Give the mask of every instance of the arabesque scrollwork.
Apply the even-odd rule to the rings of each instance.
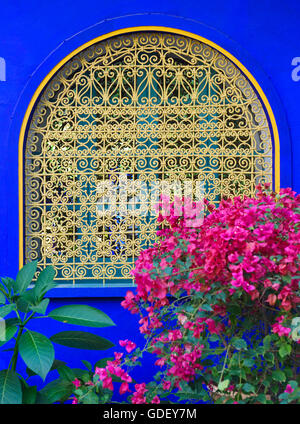
[[[35,108],[27,133],[25,153],[25,261],[39,259],[41,269],[48,264],[53,264],[57,273],[56,280],[61,283],[91,283],[100,285],[119,284],[132,284],[130,272],[141,250],[155,242],[157,228],[155,216],[134,214],[105,216],[98,213],[102,194],[98,184],[108,179],[117,185],[121,174],[126,174],[129,180],[140,180],[148,184],[155,180],[202,182],[207,200],[217,203],[223,198],[242,194],[252,196],[257,183],[272,182],[272,141],[267,118],[261,101],[248,80],[234,64],[218,51],[202,42],[180,35],[155,32],[138,32],[114,37],[91,46],[75,56],[48,83]]]

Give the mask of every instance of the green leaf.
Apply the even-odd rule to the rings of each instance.
[[[63,361],[56,359],[53,362],[52,367],[51,365],[51,370],[55,370],[64,365],[65,365],[67,364]]]
[[[9,318],[5,319],[5,322],[6,328],[9,327],[18,326],[16,325],[20,324],[20,322],[18,318]]]
[[[286,356],[290,355],[291,351],[291,345],[287,343],[285,343],[281,345],[279,351],[279,356],[280,354],[281,358],[284,358]]]
[[[62,380],[66,380],[67,381],[72,382],[76,379],[74,378],[79,378],[86,382],[90,381],[91,377],[88,371],[86,370],[75,368],[71,368],[65,365],[58,366],[57,370]]]
[[[35,386],[28,386],[23,389],[23,399],[22,403],[25,404],[35,404],[37,396],[37,387]]]
[[[48,316],[58,321],[66,323],[84,326],[91,327],[106,327],[115,325],[111,319],[102,311],[87,305],[66,305],[51,311]]]
[[[88,392],[88,394],[82,398],[82,403],[85,405],[94,405],[99,403],[99,399],[95,392]]]
[[[288,385],[289,383],[291,387],[295,390],[298,386],[298,385],[297,381],[293,380],[289,380],[288,383]]]
[[[271,335],[267,335],[263,340],[264,352],[266,352],[270,349],[271,343]]]
[[[253,367],[255,362],[254,361],[253,359],[249,358],[247,359],[245,359],[244,362],[244,366],[249,367],[249,368]]]
[[[1,279],[3,280],[2,281],[5,286],[8,290],[9,291],[13,288],[16,282],[15,281],[15,280],[9,277],[5,277]]]
[[[22,390],[20,381],[17,375],[14,371],[10,370],[2,370],[0,373],[0,404],[22,404]]]
[[[284,370],[284,372],[286,376],[286,378],[290,378],[289,379],[293,378],[294,372],[294,370],[290,367],[285,367]]]
[[[53,267],[51,266],[47,266],[39,275],[35,284],[34,289],[35,293],[38,298],[42,298],[45,294],[48,291],[53,288],[58,284],[53,281],[53,280],[55,276],[55,271]]]
[[[31,290],[28,290],[18,297],[16,301],[17,306],[20,311],[26,313],[30,310],[32,305],[35,303],[36,299],[33,289],[29,289]]]
[[[6,296],[0,291],[0,304],[5,304],[6,300]]]
[[[98,404],[99,402],[98,395],[97,397],[96,393],[90,391],[87,395],[83,397],[82,402],[84,404]]]
[[[37,374],[44,380],[50,370],[54,360],[54,350],[53,346],[51,342],[48,338],[41,334],[36,332],[27,330],[20,338],[19,343],[19,352],[22,358],[28,367]]]
[[[51,403],[48,398],[47,398],[45,394],[44,394],[39,391],[37,394],[36,400],[36,404],[49,404]]]
[[[247,393],[253,392],[254,394],[255,392],[255,388],[252,384],[246,383],[242,386],[242,390]]]
[[[267,388],[270,387],[271,383],[271,382],[270,378],[266,378],[268,379],[263,380],[262,384]]]
[[[86,360],[81,360],[81,361],[83,364],[87,369],[87,370],[92,372],[92,366],[90,362]]]
[[[284,275],[281,277],[283,281],[289,284],[291,283],[291,276],[289,275]]]
[[[35,261],[27,263],[28,264],[24,265],[17,275],[16,280],[14,287],[15,290],[21,294],[26,290],[32,281],[33,278],[37,268],[37,264],[38,262],[36,259]]]
[[[67,365],[63,361],[55,359],[51,367],[50,371],[55,370],[60,367],[64,365]],[[28,378],[32,376],[37,375],[36,373],[29,368],[27,366],[26,372],[28,376]]]
[[[233,338],[232,344],[235,348],[239,350],[243,349],[247,349],[247,344],[244,339],[239,338],[235,338],[234,340]]]
[[[76,376],[73,370],[72,369],[65,365],[58,367],[57,370],[59,374],[62,378],[71,382],[75,380]]]
[[[114,344],[108,340],[97,335],[88,332],[78,331],[64,331],[54,335],[50,337],[51,341],[61,345],[70,347],[75,348],[90,350],[106,350],[114,346]]]
[[[18,297],[16,301],[18,309],[22,312],[26,313],[30,311],[30,310],[37,313],[41,314],[45,314],[50,299],[43,299],[41,302],[37,297],[34,289],[30,289],[28,290]]]
[[[287,402],[289,395],[288,393],[283,393],[279,395],[279,400],[283,402],[280,403],[287,403]]]
[[[266,352],[264,356],[265,359],[269,362],[273,364],[274,364],[274,354],[271,352]]]
[[[44,315],[49,304],[50,299],[48,298],[44,299],[39,303],[39,304],[31,306],[30,309],[31,310],[36,313]]]
[[[0,318],[4,318],[6,316],[14,310],[16,306],[16,304],[12,303],[14,304],[10,304],[0,307]]]
[[[223,381],[218,384],[218,390],[220,391],[224,391],[229,385],[230,381],[231,380],[227,379]]]
[[[272,379],[279,382],[284,382],[286,379],[286,377],[283,371],[279,370],[276,370],[272,372]]]
[[[264,394],[260,394],[256,397],[256,401],[261,403],[264,404],[266,403],[266,395]]]
[[[40,394],[41,398],[39,403],[53,403],[59,401],[63,402],[67,400],[71,395],[73,393],[74,387],[73,383],[69,381],[59,378],[51,382],[41,389]]]

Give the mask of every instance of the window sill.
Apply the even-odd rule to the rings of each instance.
[[[60,286],[50,290],[47,294],[47,297],[52,298],[124,298],[128,290],[134,290],[136,286],[108,286],[102,287],[89,285],[89,286],[84,285],[76,286],[64,285],[60,285]]]

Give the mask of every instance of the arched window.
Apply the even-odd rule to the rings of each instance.
[[[52,263],[57,271],[57,281],[61,283],[111,285],[133,284],[129,274],[140,251],[153,243],[157,229],[154,215],[137,216],[133,214],[101,215],[101,185],[106,179],[117,185],[122,175],[131,180],[149,182],[156,180],[201,182],[207,198],[216,204],[221,198],[241,194],[253,195],[257,183],[272,182],[272,140],[269,122],[262,101],[248,79],[234,63],[218,50],[201,41],[174,33],[148,31],[121,34],[96,43],[84,49],[68,61],[48,82],[35,105],[31,119],[27,126],[24,154],[24,261],[39,259],[40,268]]]

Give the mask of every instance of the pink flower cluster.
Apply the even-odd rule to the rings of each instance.
[[[133,382],[130,376],[121,366],[121,359],[123,355],[122,353],[115,353],[115,361],[107,361],[107,364],[105,368],[100,368],[96,367],[95,371],[95,375],[99,376],[100,381],[102,381],[102,387],[113,391],[114,389],[112,378],[113,374],[114,375],[122,380],[122,383],[119,390],[120,394],[123,394],[130,391],[128,382],[129,383]]]
[[[203,369],[202,365],[198,363],[198,360],[201,356],[203,346],[191,346],[187,344],[183,347],[176,345],[171,347],[171,354],[169,360],[171,366],[167,372],[167,376],[175,376],[175,387],[180,388],[180,381],[188,381],[192,380],[196,373],[198,369]]]
[[[249,295],[252,301],[287,312],[296,306],[300,299],[297,294],[299,280],[297,273],[299,268],[300,240],[298,231],[300,220],[300,196],[295,194],[291,189],[282,189],[278,196],[258,187],[256,198],[240,197],[221,201],[218,208],[208,205],[210,212],[204,219],[200,227],[187,226],[184,216],[174,216],[175,207],[173,202],[170,209],[170,215],[164,215],[162,210],[158,220],[167,222],[170,226],[159,231],[160,243],[142,252],[133,271],[137,288],[136,294],[129,290],[122,305],[133,313],[140,312],[139,302],[145,302],[150,305],[147,310],[148,314],[140,319],[140,331],[146,334],[162,326],[159,316],[160,309],[169,304],[169,295],[173,295],[180,290],[209,292],[214,281],[220,283],[228,298],[238,290],[242,290]],[[226,313],[226,301],[219,305],[220,310],[213,314],[209,320],[186,323],[185,327],[189,326],[195,336],[203,331],[206,323],[210,332],[218,334],[223,330],[218,319],[222,313]],[[182,273],[179,263],[185,261],[187,257],[191,260],[186,273]],[[196,210],[196,203],[191,206]],[[275,323],[275,331],[279,328]]]
[[[159,242],[142,252],[133,271],[137,292],[128,291],[121,306],[139,315],[140,332],[147,338],[147,350],[158,356],[155,363],[160,369],[162,378],[157,387],[166,391],[177,389],[179,393],[186,383],[194,380],[202,371],[213,376],[212,370],[203,366],[206,352],[211,350],[208,340],[221,340],[227,350],[226,334],[232,335],[229,329],[236,318],[229,306],[244,307],[249,315],[265,318],[267,313],[271,316],[267,329],[280,337],[292,337],[289,325],[293,312],[300,301],[299,292],[300,239],[299,235],[300,221],[300,195],[296,195],[291,189],[283,189],[277,194],[270,192],[266,184],[264,188],[258,186],[255,198],[241,197],[222,200],[217,208],[205,201],[199,204],[189,201],[183,214],[178,213],[183,203],[177,198],[170,206],[167,198],[162,199],[158,222],[168,224],[158,231]],[[117,353],[114,361],[108,361],[107,367],[95,369],[103,387],[113,390],[113,374],[121,379],[120,394],[130,392],[129,385],[133,380],[121,365],[122,354]],[[134,386],[131,402],[136,404],[160,402],[159,395],[150,393],[149,385],[142,383]],[[127,339],[118,341],[129,354],[136,348],[136,344]],[[207,215],[199,219],[199,211],[205,206]],[[234,385],[230,384],[227,391],[234,391]],[[73,385],[78,386],[79,382],[75,380]],[[291,388],[287,386],[286,391],[290,392]]]
[[[259,186],[255,198],[246,197],[222,200],[218,208],[203,201],[209,213],[205,216],[200,225],[188,225],[184,214],[178,217],[178,198],[171,205],[167,214],[165,205],[161,207],[158,221],[169,225],[158,231],[159,243],[141,253],[133,273],[137,287],[136,292],[128,291],[122,306],[134,313],[140,313],[140,333],[148,335],[162,333],[153,337],[151,343],[152,353],[159,355],[155,365],[166,368],[166,378],[161,382],[165,391],[176,387],[180,389],[180,381],[190,381],[201,368],[201,346],[196,343],[205,333],[220,335],[225,331],[224,319],[231,297],[240,292],[249,298],[254,313],[262,308],[270,309],[278,315],[276,321],[271,327],[272,331],[280,336],[288,337],[292,329],[282,326],[283,320],[288,320],[290,312],[300,301],[297,295],[299,280],[297,274],[299,269],[300,245],[299,231],[300,219],[300,198],[290,189],[282,189],[278,195],[269,191],[267,185],[263,188]],[[173,329],[165,327],[161,311],[171,306],[170,297],[182,291],[189,295],[193,292],[211,293],[213,287],[220,287],[215,295],[223,293],[224,297],[217,302],[210,304],[210,314],[191,317],[183,312],[177,313],[177,327],[173,323]],[[146,387],[139,386],[133,398],[139,402],[145,401]],[[197,203],[189,203],[189,220],[196,216]],[[194,339],[193,347],[185,341],[189,333]]]
[[[281,316],[276,318],[277,323],[276,323],[272,325],[272,329],[273,333],[277,333],[280,337],[283,336],[288,336],[291,331],[291,328],[285,327],[282,325],[281,324],[284,320],[285,317],[283,315]]]
[[[133,342],[127,339],[125,340],[120,340],[119,342],[120,346],[125,348],[128,353],[132,353],[130,352],[132,351],[136,348],[136,344]]]
[[[131,399],[131,403],[134,404],[147,404],[145,393],[149,391],[146,388],[146,384],[144,383],[140,383],[142,384],[136,384],[135,387],[135,391]],[[151,401],[152,404],[159,404],[160,402],[160,400],[158,396],[156,394]]]

